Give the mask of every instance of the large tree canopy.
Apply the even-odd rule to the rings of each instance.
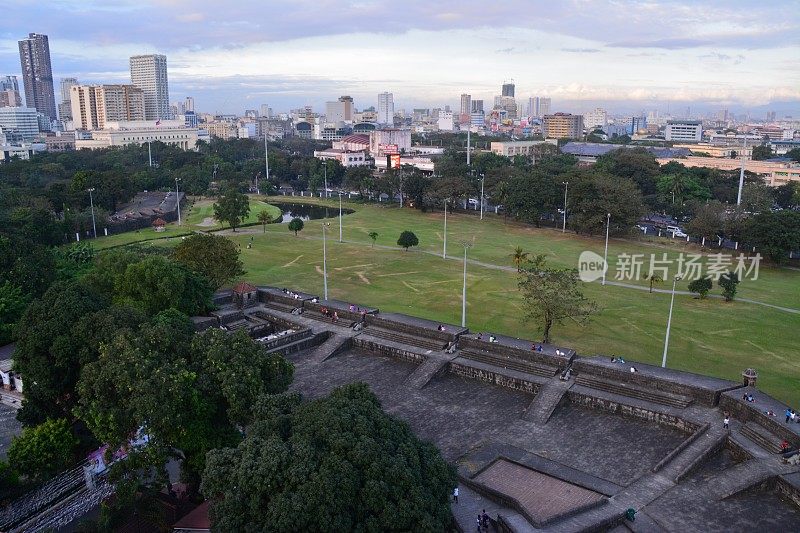
[[[441,531],[448,529],[450,519],[449,496],[456,482],[455,473],[432,444],[420,442],[406,424],[383,412],[377,399],[364,384],[353,384],[335,390],[329,397],[305,403],[296,395],[263,397],[255,407],[256,422],[249,427],[247,437],[236,447],[209,452],[202,488],[204,495],[212,501],[211,516],[214,530],[223,531]]]
[[[177,261],[207,279],[213,289],[217,289],[226,283],[244,274],[242,263],[239,258],[239,249],[233,241],[224,237],[199,233],[186,238],[175,248],[174,256]]]

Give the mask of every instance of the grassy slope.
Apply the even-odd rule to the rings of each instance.
[[[441,253],[442,213],[425,214],[409,209],[351,205],[357,212],[344,218],[344,239],[355,243],[338,243],[338,220],[332,220],[329,244],[329,288],[331,297],[459,324],[462,271],[460,239],[475,240],[469,258],[502,265],[510,265],[509,255],[517,244],[533,253],[546,253],[553,264],[575,267],[579,253],[587,248],[603,254],[602,238],[584,238],[547,229],[538,229],[507,223],[501,217],[488,217],[482,222],[472,215],[448,216],[448,253],[456,258],[447,261],[432,255],[379,247],[370,249],[369,231],[379,232],[378,245],[394,246],[401,230],[413,230],[420,239],[420,249]],[[800,405],[800,354],[794,333],[800,328],[800,315],[741,302],[702,301],[680,295],[676,297],[668,366],[738,380],[742,369],[754,365],[759,371],[761,388],[784,401]],[[655,364],[661,361],[669,295],[594,284],[585,284],[585,292],[603,308],[586,329],[570,322],[554,329],[555,340],[586,354],[616,354]],[[315,293],[322,293],[321,221],[311,221],[297,238],[283,225],[270,225],[265,236],[259,227],[231,237],[240,243],[249,282],[291,287]],[[472,330],[494,331],[532,339],[537,337],[536,327],[524,320],[514,273],[468,265],[468,325]],[[741,283],[741,296],[795,308],[800,300],[800,273],[784,269],[763,269],[759,281]],[[608,248],[612,262],[618,253],[661,253],[682,247],[612,240]],[[253,236],[255,246],[248,250],[245,243]],[[170,241],[155,241],[160,245],[170,246]]]

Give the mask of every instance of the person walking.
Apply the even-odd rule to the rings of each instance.
[[[729,425],[730,419],[728,415],[726,414],[724,419],[723,424],[724,429],[729,429]]]
[[[453,496],[455,505],[456,504],[458,504],[459,489],[458,486],[456,486],[453,491]]]
[[[786,418],[785,423],[789,423],[791,416],[791,409],[787,408],[785,412],[785,414]]]

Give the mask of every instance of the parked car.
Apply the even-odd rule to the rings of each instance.
[[[673,237],[678,237],[683,238],[687,237],[687,234],[677,226],[666,226],[666,231],[673,234]]]

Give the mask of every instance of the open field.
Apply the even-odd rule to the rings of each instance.
[[[442,212],[428,213],[394,207],[347,204],[357,212],[343,217],[345,243],[338,243],[338,220],[331,220],[328,244],[330,297],[459,324],[463,249],[459,240],[474,242],[468,257],[487,265],[468,264],[468,299],[467,324],[473,331],[490,331],[537,339],[536,327],[525,320],[509,255],[518,244],[530,253],[545,253],[552,264],[575,268],[580,251],[591,250],[603,255],[604,239],[580,237],[573,234],[515,224],[491,215],[481,222],[475,215],[448,215],[448,260],[442,259]],[[740,301],[725,303],[716,299],[701,300],[678,294],[675,303],[668,366],[738,380],[743,369],[752,366],[760,372],[759,387],[791,405],[800,406],[800,350],[798,343],[800,314]],[[595,283],[585,284],[585,294],[599,303],[601,310],[586,328],[571,322],[553,328],[555,342],[577,349],[581,354],[614,354],[641,361],[660,364],[670,295]],[[224,233],[240,243],[248,281],[289,287],[322,294],[322,249],[320,221],[310,221],[297,238],[283,225],[269,225],[265,236],[260,226]],[[738,296],[794,309],[800,308],[800,271],[762,267],[758,281],[743,281]],[[612,277],[619,254],[666,253],[673,259],[683,247],[612,239],[609,246]],[[404,229],[415,231],[421,243],[418,249],[405,252],[396,247],[397,236]],[[124,243],[121,235],[97,240],[98,247]],[[370,230],[380,233],[375,248],[371,248]],[[175,240],[159,240],[156,245],[170,246]],[[686,282],[679,282],[678,290],[686,290]],[[252,235],[254,248],[245,248]],[[646,285],[642,279],[630,283]],[[274,201],[289,201],[282,196]]]

